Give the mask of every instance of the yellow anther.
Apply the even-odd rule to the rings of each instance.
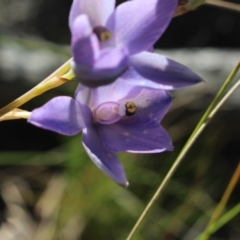
[[[109,33],[108,29],[102,26],[96,26],[93,30],[93,31],[101,42],[109,40],[112,36],[110,32]]]
[[[111,37],[111,33],[107,31],[105,31],[101,33],[100,36],[100,41],[105,41],[110,39]]]

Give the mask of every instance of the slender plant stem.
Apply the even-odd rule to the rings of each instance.
[[[228,222],[232,219],[238,214],[240,213],[240,203],[238,204],[226,213],[218,220],[211,226],[210,230],[210,234],[212,234],[218,230]],[[193,240],[200,240],[204,233],[202,234],[201,234],[196,238]]]
[[[229,98],[232,93],[236,90],[237,90],[237,89],[240,85],[240,78],[235,85],[234,83],[234,85],[221,100],[214,109],[209,116],[210,119],[214,114],[215,116],[215,114],[226,100],[228,99],[226,98]]]
[[[42,83],[43,83],[50,80],[52,78],[56,76],[61,76],[65,74],[69,71],[70,71],[71,67],[71,64],[72,58],[71,58],[67,61],[56,70],[41,82]]]
[[[227,202],[229,199],[232,193],[232,192],[240,178],[240,163],[239,163],[228,185],[220,201],[212,215],[210,220],[207,226],[205,231],[201,234],[201,236],[200,240],[207,240],[209,237],[211,233],[212,224],[213,225],[214,225],[216,221],[217,221],[224,210]],[[240,79],[239,82],[237,83],[240,83]]]
[[[219,7],[231,10],[240,12],[240,5],[236,3],[227,2],[220,0],[206,0],[206,4],[211,5],[218,7]]]
[[[15,109],[11,111],[1,117],[0,118],[0,122],[3,121],[9,120],[24,119],[28,119],[31,113],[27,111],[19,109]]]
[[[0,117],[9,112],[19,107],[33,98],[40,95],[45,92],[51,89],[59,86],[75,77],[71,69],[70,63],[71,59],[65,63],[58,69],[45,79],[29,91],[13,101],[1,109],[0,110]]]
[[[227,79],[225,81],[220,89],[212,102],[206,111],[201,119],[190,137],[190,138],[194,135],[197,130],[203,123],[207,121],[210,115],[211,112],[211,110],[212,112],[216,105],[220,100],[226,90],[236,75],[240,68],[240,61],[239,61],[235,68],[232,71],[229,75]]]
[[[216,105],[220,100],[226,89],[233,80],[237,73],[240,67],[240,61],[236,66],[225,81],[224,83],[217,94],[212,102],[199,122],[195,129],[182,149],[179,154],[174,163],[170,169],[160,185],[153,196],[140,216],[130,233],[127,238],[127,240],[131,240],[137,231],[144,219],[147,214],[152,207],[156,200],[157,200],[176,170],[184,157],[199,135],[208,123],[207,121],[209,116],[214,109]]]

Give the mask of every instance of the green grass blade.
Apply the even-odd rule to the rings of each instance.
[[[240,213],[240,203],[239,203],[225,214],[217,221],[210,227],[208,234],[212,234],[214,233],[222,227],[236,216]],[[204,232],[194,239],[195,240],[202,240],[206,233]]]

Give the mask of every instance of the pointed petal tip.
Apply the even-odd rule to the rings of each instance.
[[[169,59],[164,56],[155,53],[143,52],[142,53],[131,56],[131,63],[133,64],[135,71],[143,77],[154,82],[162,87],[162,89],[169,90],[173,90],[187,87],[192,86],[199,83],[204,79],[194,72],[189,68],[173,60]]]
[[[122,187],[127,188],[129,186],[129,182],[127,181],[123,183],[117,183]]]

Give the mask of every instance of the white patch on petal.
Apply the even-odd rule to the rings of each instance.
[[[129,136],[129,132],[123,132],[124,137],[125,136]]]
[[[161,149],[157,149],[144,151],[135,151],[129,150],[126,152],[135,153],[158,153],[168,150],[165,148]]]
[[[84,148],[90,158],[100,169],[104,169],[102,168],[104,167],[101,161],[96,155],[92,153],[90,149],[82,142]]]

